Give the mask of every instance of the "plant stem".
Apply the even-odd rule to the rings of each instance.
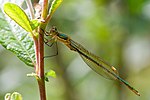
[[[42,7],[42,12],[41,19],[46,19],[48,12],[48,0],[44,0]]]
[[[39,28],[39,34],[40,32],[39,36],[40,35],[38,39],[38,48],[39,54],[38,52],[39,57],[38,55],[39,59],[37,60],[39,60],[38,67],[38,73],[37,74],[39,78],[37,81],[38,81],[39,89],[40,93],[40,97],[41,99],[39,100],[46,100],[46,93],[45,88],[44,73],[44,46],[43,37],[42,39],[43,35],[42,33]]]
[[[38,76],[38,80],[37,78],[39,88],[40,96],[40,100],[46,100],[46,92],[45,87],[44,72],[44,39],[43,41],[44,34],[42,30],[41,32],[41,28],[44,29],[45,29],[46,25],[47,24],[42,23],[41,24],[38,29],[39,36],[38,38],[38,42],[37,47],[38,45],[37,50],[38,48],[37,52],[38,50],[37,54],[38,56],[36,57],[38,57],[37,61],[36,72]],[[49,0],[44,0],[43,3],[42,8],[42,12],[41,19],[43,20],[45,19],[47,15],[48,1]]]
[[[34,14],[34,10],[32,5],[31,0],[26,0],[26,3],[29,9],[30,15],[32,20],[33,19],[35,18]]]
[[[39,88],[40,96],[40,100],[46,100],[46,94],[45,87],[44,72],[44,44],[42,36],[43,38],[43,34],[41,30],[40,31],[40,27],[39,26],[38,33],[39,31],[39,35],[38,39],[36,38],[34,38],[35,47],[36,57],[36,61],[35,70],[37,77],[38,84]]]

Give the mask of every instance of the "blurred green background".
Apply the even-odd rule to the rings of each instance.
[[[116,81],[109,80],[104,78],[97,74],[93,71],[86,65],[78,54],[70,50],[65,46],[63,44],[58,42],[58,56],[45,59],[45,71],[52,69],[57,73],[57,78],[50,78],[50,82],[46,82],[47,96],[47,100],[150,100],[150,81],[149,77],[150,73],[150,0],[64,0],[61,5],[55,13],[48,27],[47,28],[47,32],[52,25],[56,25],[58,29],[63,32],[70,36],[73,40],[83,45],[86,49],[99,56],[107,62],[115,66],[119,72],[121,77],[127,81],[139,91],[141,95],[140,98],[133,93],[125,86]],[[0,100],[3,100],[4,96],[7,92],[12,92],[17,91],[23,95],[24,100],[39,100],[39,95],[37,83],[35,79],[31,77],[27,77],[26,74],[33,72],[35,70],[33,68],[29,67],[22,62],[12,53],[6,50],[0,45]],[[50,48],[50,47],[45,46],[45,55],[51,55],[56,53],[56,49],[55,45]],[[16,3],[21,4],[23,0],[9,0]],[[0,0],[1,9],[3,3],[8,0]]]

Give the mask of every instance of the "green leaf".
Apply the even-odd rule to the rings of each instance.
[[[11,96],[11,100],[22,100],[22,98],[21,94],[17,93],[19,92],[14,92]]]
[[[51,70],[50,71],[45,73],[45,76],[49,77],[50,76],[56,78],[56,74],[55,71]]]
[[[7,93],[5,96],[5,100],[23,100],[21,94],[17,93],[19,92],[13,92],[15,93],[10,94],[12,93]]]
[[[30,21],[30,25],[32,29],[33,30],[37,28],[40,24],[38,20],[36,19]]]
[[[4,6],[4,12],[12,19],[17,23],[24,29],[28,32],[32,32],[32,29],[30,25],[30,21],[26,14],[25,13],[18,5],[11,3],[5,3]]]
[[[49,77],[51,77],[56,78],[56,74],[55,71],[51,70],[50,71],[45,73],[45,81],[49,82],[47,81],[49,81],[48,78]]]
[[[11,93],[6,93],[5,96],[5,100],[11,100]]]
[[[60,5],[61,4],[63,0],[53,0],[53,1],[50,8],[50,14],[52,17],[52,15]]]
[[[0,14],[1,14],[0,18],[0,22],[4,22],[2,23],[0,23],[0,43],[2,46],[8,50],[9,50],[15,54],[20,59],[26,64],[30,66],[34,66],[35,60],[34,44],[32,39],[25,30],[24,30],[20,27],[13,21],[9,19],[5,20],[6,18],[2,15],[2,11],[0,9]],[[3,24],[4,23],[6,24]]]

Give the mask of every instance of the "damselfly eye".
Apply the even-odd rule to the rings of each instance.
[[[59,34],[56,27],[54,26],[50,29],[50,33],[54,35]]]

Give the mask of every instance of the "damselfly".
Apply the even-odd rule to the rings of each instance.
[[[63,43],[69,48],[74,51],[79,53],[82,58],[87,65],[93,70],[97,73],[106,78],[111,79],[118,80],[122,83],[124,84],[132,91],[137,95],[140,96],[140,93],[135,89],[127,82],[120,77],[115,67],[112,66],[103,61],[101,58],[91,53],[87,50],[81,45],[78,43],[74,41],[68,36],[65,34],[58,32],[57,28],[56,27],[52,27],[50,31],[51,32],[46,32],[44,33],[48,36],[51,36],[51,40],[47,41],[48,42],[52,40],[57,41],[57,40]]]

